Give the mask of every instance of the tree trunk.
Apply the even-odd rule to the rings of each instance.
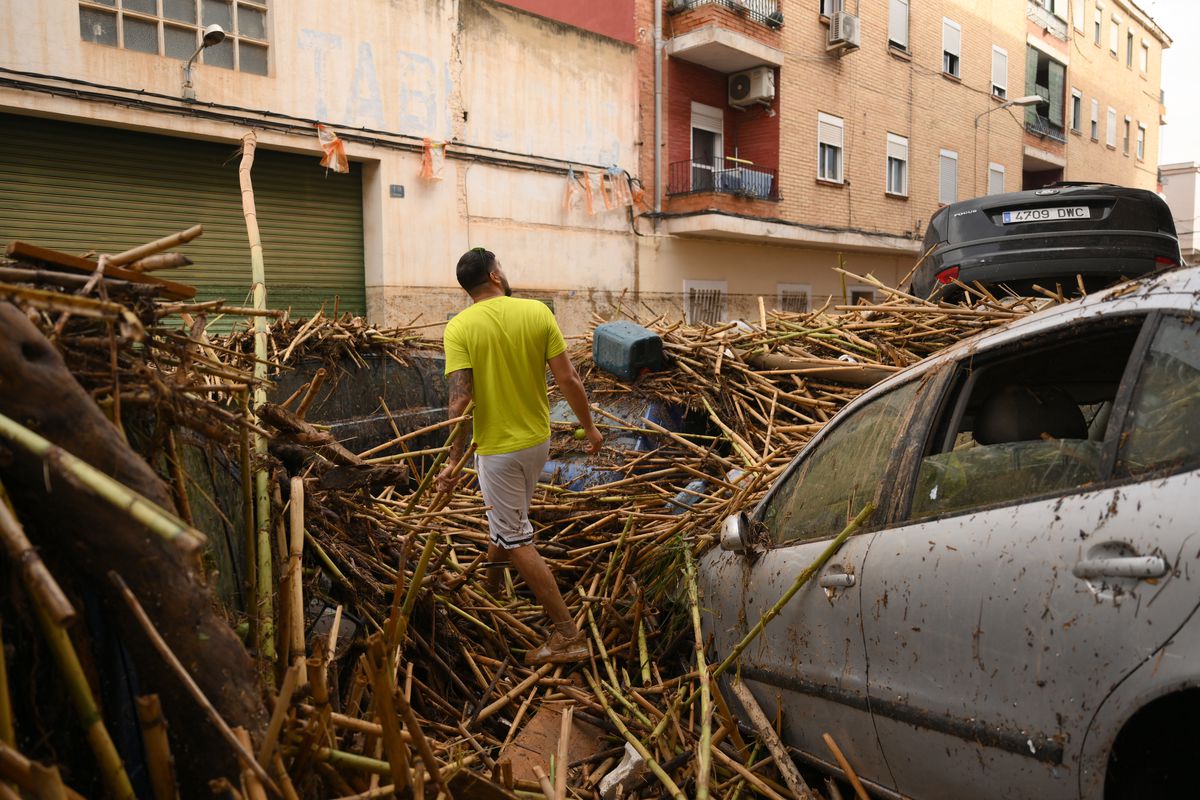
[[[179,547],[150,532],[111,505],[67,481],[30,453],[0,440],[0,476],[35,544],[57,564],[70,570],[75,583],[85,583],[102,598],[109,617],[120,624],[123,640],[134,656],[141,694],[158,693],[162,698],[184,796],[211,796],[206,786],[210,778],[226,777],[236,785],[241,770],[227,745],[150,644],[107,577],[109,569],[118,572],[137,595],[163,637],[228,724],[247,728],[257,740],[265,728],[266,716],[253,663],[241,642],[218,612],[200,569]],[[126,442],[68,370],[60,354],[17,307],[0,302],[0,411],[169,511],[177,513],[168,487]]]

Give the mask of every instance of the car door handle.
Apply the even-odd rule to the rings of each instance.
[[[854,587],[856,580],[854,574],[842,573],[823,574],[819,579],[818,583],[820,587],[829,589]]]
[[[1084,579],[1103,577],[1144,579],[1161,577],[1169,571],[1168,563],[1160,556],[1138,556],[1089,559],[1082,560],[1074,566],[1073,573],[1077,578]]]

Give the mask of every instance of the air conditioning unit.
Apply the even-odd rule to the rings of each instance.
[[[830,17],[827,49],[853,49],[859,47],[860,39],[860,21],[858,16],[844,12],[836,11]]]
[[[758,67],[753,69],[731,74],[728,80],[728,102],[730,106],[739,107],[747,106],[756,103],[769,103],[775,98],[775,90],[774,71],[768,67]]]

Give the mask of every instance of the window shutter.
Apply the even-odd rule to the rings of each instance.
[[[1078,30],[1083,31],[1085,22],[1085,13],[1084,0],[1072,0],[1073,4],[1073,15],[1074,27]]]
[[[951,151],[942,150],[940,156],[939,183],[939,202],[946,204],[955,202],[957,198],[957,161],[956,154]]]
[[[1006,91],[1007,85],[1008,56],[1006,51],[1000,48],[993,46],[992,57],[992,85]]]
[[[819,112],[818,125],[818,139],[820,143],[832,145],[840,148],[843,147],[843,121],[839,118],[824,114]]]
[[[944,18],[943,23],[943,50],[957,56],[961,56],[961,30],[957,24],[949,20]]]
[[[998,194],[1004,192],[1004,185],[1005,171],[1003,166],[994,163],[989,165],[988,176],[988,194]]]
[[[1106,142],[1109,147],[1116,147],[1117,112],[1114,108],[1109,107],[1107,113],[1107,135]]]
[[[1098,100],[1094,99],[1091,102],[1091,120],[1093,123],[1098,122],[1099,116],[1099,104]]]
[[[908,161],[908,139],[889,133],[887,135],[887,157],[905,161]]]
[[[909,9],[909,0],[890,0],[889,15],[889,40],[903,48],[908,49]]]
[[[1027,51],[1025,95],[1030,96],[1030,95],[1039,94],[1036,90],[1038,55],[1039,51],[1032,47],[1028,47]],[[1026,124],[1032,124],[1036,121],[1037,111],[1036,106],[1029,106],[1025,108],[1025,120]]]
[[[1051,122],[1060,126],[1064,125],[1064,109],[1065,67],[1061,64],[1054,61],[1049,61],[1049,118]]]

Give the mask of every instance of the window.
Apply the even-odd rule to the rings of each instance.
[[[844,0],[820,0],[820,6],[819,13],[823,16],[829,16],[835,12],[842,11],[844,7]]]
[[[691,106],[691,191],[714,191],[716,187],[716,176],[724,167],[723,134],[724,111],[721,109],[692,101]]]
[[[990,163],[988,167],[988,195],[1004,193],[1005,168],[1002,164]]]
[[[818,179],[839,183],[843,182],[843,122],[841,118],[818,112]]]
[[[1036,135],[1064,142],[1065,128],[1065,66],[1037,48],[1029,46],[1027,50],[1025,95],[1038,95],[1044,102],[1025,108],[1025,128]]]
[[[1094,141],[1099,141],[1099,101],[1094,98],[1091,102],[1091,121],[1090,138]]]
[[[1128,155],[1130,151],[1131,125],[1131,119],[1127,115],[1124,119],[1123,138],[1123,143],[1122,147],[1124,155]]]
[[[1137,127],[1136,158],[1140,161],[1144,160],[1145,154],[1145,139],[1146,129],[1144,125],[1140,124]]]
[[[727,281],[684,280],[685,316],[688,324],[702,324],[715,325],[726,317],[725,301],[727,294]]]
[[[1007,85],[1008,55],[1006,50],[997,46],[993,45],[992,52],[992,94],[1003,99],[1007,97]]]
[[[1148,73],[1149,46],[1144,40],[1141,45],[1139,68],[1142,73]]]
[[[943,73],[960,78],[961,30],[961,26],[957,23],[943,17]]]
[[[949,204],[957,201],[957,152],[942,149],[940,153],[939,162],[939,203],[944,204]]]
[[[811,307],[811,286],[806,284],[777,284],[777,307],[780,311],[792,313],[804,313],[809,311]]]
[[[907,51],[909,44],[909,0],[889,0],[889,46]]]
[[[1137,476],[1153,472],[1176,472],[1195,467],[1200,456],[1200,327],[1195,321],[1169,316],[1164,318],[1151,343],[1134,391],[1116,466],[1117,475]]]
[[[871,305],[875,303],[876,296],[874,287],[863,285],[856,285],[847,287],[847,294],[848,304],[853,306],[864,305]]]
[[[88,42],[182,60],[189,58],[198,46],[203,27],[218,23],[228,34],[222,43],[203,50],[197,59],[199,63],[261,75],[268,75],[267,0],[161,0],[161,10],[158,0],[81,0],[79,7],[81,40]]]
[[[1131,70],[1133,66],[1134,35],[1132,29],[1127,30],[1126,43],[1126,67]]]
[[[1082,131],[1082,99],[1081,92],[1077,89],[1072,88],[1072,130],[1077,133]]]
[[[1101,10],[1098,7],[1094,12],[1094,41],[1095,45],[1100,46],[1102,33],[1103,15]]]
[[[1110,148],[1115,149],[1116,145],[1117,121],[1117,111],[1113,108],[1108,106],[1107,115],[1107,126],[1106,145]]]
[[[1111,21],[1110,32],[1110,52],[1112,56],[1117,57],[1119,49],[1120,28],[1118,18],[1114,17]]]
[[[1076,30],[1083,32],[1085,23],[1085,9],[1083,0],[1072,0],[1073,4],[1073,25]]]
[[[907,179],[908,153],[909,147],[907,138],[887,133],[886,181],[886,193],[906,197],[908,193]]]
[[[1011,351],[962,361],[957,382],[957,397],[942,405],[942,419],[936,422],[930,452],[920,464],[909,516],[916,518],[968,511],[1087,489],[1103,476],[1105,444],[1115,445],[1117,426],[1107,424],[1143,319],[1134,317],[1118,321],[1109,317],[1098,327],[1075,324],[1034,348],[1028,339]]]
[[[762,520],[773,543],[778,545],[835,536],[870,502],[874,501],[885,478],[893,444],[906,429],[919,381],[911,381],[836,419],[790,473],[779,484],[765,504]]]

